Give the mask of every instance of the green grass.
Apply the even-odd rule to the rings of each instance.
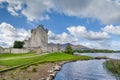
[[[104,64],[107,69],[113,73],[120,75],[120,60],[109,60],[104,63]]]
[[[30,57],[26,58],[20,58],[22,56],[23,57],[23,55],[19,55],[18,53],[19,57],[19,59],[4,60],[0,60],[0,65],[8,66],[13,67],[11,66],[25,65],[23,64],[27,65],[26,64],[36,63],[51,62],[59,61],[72,60],[79,60],[77,59],[82,60],[90,59],[93,57],[83,56],[76,56],[68,54],[63,53],[59,53],[58,51],[58,53],[44,54],[46,55],[32,57],[28,58]],[[29,54],[24,54],[24,56],[32,56]],[[8,55],[14,58],[15,57],[16,59],[17,55],[15,56],[12,54],[14,56]],[[6,59],[6,56],[5,57]]]
[[[32,56],[37,54],[30,52],[29,53],[17,54],[8,53],[0,54],[0,59],[9,58],[14,58],[17,57],[15,58],[19,57]]]

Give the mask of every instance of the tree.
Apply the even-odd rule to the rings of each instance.
[[[15,41],[14,44],[13,48],[23,48],[24,42],[22,41]]]
[[[72,54],[73,54],[73,52],[72,48],[70,44],[68,44],[65,49],[65,53]]]

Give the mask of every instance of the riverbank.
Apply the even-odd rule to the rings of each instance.
[[[13,56],[9,54],[9,56],[6,54],[2,56],[1,55],[2,59],[0,61],[1,68],[0,72],[1,70],[0,79],[3,80],[27,80],[25,79],[30,80],[37,80],[41,79],[40,80],[48,78],[47,79],[49,80],[49,78],[54,77],[57,72],[58,71],[59,71],[62,65],[67,62],[72,61],[82,60],[99,59],[105,59],[103,58],[108,59],[105,57],[97,57],[81,56],[83,55],[78,56],[64,53],[60,52],[55,52],[57,53],[51,53],[43,55],[40,55],[33,53],[21,55],[17,54],[19,55],[13,55]],[[17,66],[19,67],[14,67]],[[56,69],[57,66],[57,71]],[[5,59],[4,57],[5,55]]]
[[[53,68],[57,65],[58,66],[60,66],[67,62],[68,61],[60,61],[62,62],[57,62],[51,63],[53,62],[39,64],[33,65],[30,66],[26,68],[24,67],[18,68],[14,70],[8,71],[0,74],[0,80],[48,80],[46,79],[51,80],[49,79],[51,75],[51,77],[53,76],[50,74],[53,74],[53,70],[52,72]],[[53,78],[55,75],[54,73]]]
[[[2,58],[0,61],[1,68],[0,79],[3,80],[27,80],[25,79],[30,80],[36,80],[48,78],[49,76],[51,76],[49,75],[54,73],[54,70],[51,74],[50,70],[51,70],[57,65],[61,67],[62,65],[63,64],[68,61],[84,60],[94,59],[92,58],[94,57],[84,56],[78,56],[62,53],[59,52],[55,53],[51,53],[43,55],[39,56],[41,55],[36,56],[36,54],[33,55],[33,54],[28,54],[22,55],[22,57],[21,57],[18,53],[19,56],[16,55],[12,56],[12,54],[6,57],[7,54],[5,54],[5,59],[3,55]],[[29,55],[32,56],[31,55],[35,57],[30,57],[29,56]],[[25,57],[27,58],[23,58],[23,57],[27,56],[29,57]],[[19,67],[14,67],[17,66]],[[3,67],[3,72],[2,70]],[[8,71],[7,69],[8,67]],[[59,69],[58,70],[59,72]],[[54,75],[55,77],[55,74]]]
[[[115,74],[120,75],[120,60],[118,59],[119,60],[115,59],[110,59],[112,60],[107,60],[104,64],[106,68],[110,71]]]

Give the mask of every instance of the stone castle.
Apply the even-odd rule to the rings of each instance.
[[[39,25],[36,29],[32,29],[31,32],[31,38],[27,39],[29,40],[24,40],[24,44],[25,42],[24,47],[24,48],[37,51],[40,52],[56,52],[61,50],[61,49],[60,45],[56,44],[57,45],[52,45],[48,44],[48,29],[45,29],[43,25]]]
[[[29,38],[29,39],[24,41],[25,45],[24,43],[24,48],[33,49],[40,49],[44,51],[47,51],[48,39],[48,29],[44,29],[44,26],[43,25],[39,25],[36,29],[32,29],[31,32],[31,38]]]
[[[24,46],[25,47],[21,49],[11,48],[0,48],[0,53],[25,53],[29,52],[34,51],[38,53],[53,52],[57,52],[62,50],[61,45],[59,44],[48,44],[48,29],[45,29],[43,25],[39,25],[36,29],[32,29],[31,32],[31,36],[28,40],[24,40],[24,44],[25,42]]]

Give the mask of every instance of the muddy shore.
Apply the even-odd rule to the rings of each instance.
[[[69,61],[60,61],[62,62],[47,63],[43,63],[35,65],[30,66],[26,68],[18,68],[14,70],[9,71],[2,73],[0,73],[0,80],[52,80],[57,72],[61,69],[61,66],[65,63]]]

